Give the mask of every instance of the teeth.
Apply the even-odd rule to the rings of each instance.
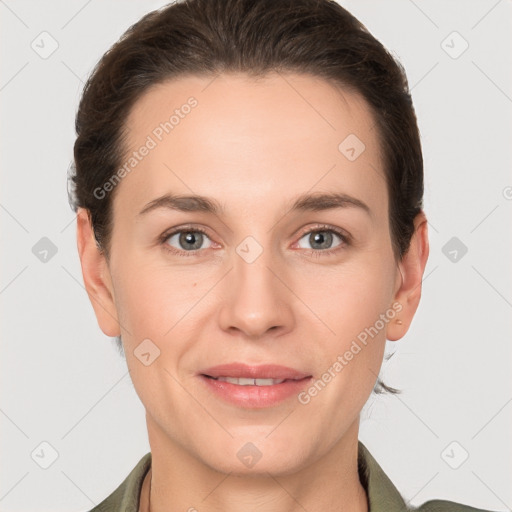
[[[245,385],[268,386],[282,383],[286,379],[262,379],[242,378],[222,377],[218,377],[216,380],[222,381],[238,385],[247,386]]]

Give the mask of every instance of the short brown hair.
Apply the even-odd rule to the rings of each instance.
[[[212,76],[224,72],[244,72],[251,76],[260,76],[273,71],[290,71],[318,76],[346,90],[358,92],[368,102],[374,117],[384,158],[383,165],[389,199],[389,222],[393,251],[397,261],[407,252],[414,230],[414,218],[423,208],[423,162],[419,131],[405,72],[402,66],[369,32],[364,25],[334,0],[179,0],[143,17],[126,31],[99,61],[85,85],[76,118],[76,141],[74,147],[74,168],[71,175],[73,208],[83,207],[88,210],[98,245],[108,259],[112,229],[112,205],[115,189],[104,198],[95,197],[94,190],[103,185],[117,170],[125,153],[123,128],[130,111],[137,100],[150,86],[184,75]]]

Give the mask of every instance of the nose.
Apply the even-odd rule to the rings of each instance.
[[[222,329],[233,334],[242,333],[245,337],[253,340],[265,338],[265,336],[277,337],[293,329],[295,324],[293,309],[294,296],[290,289],[285,275],[278,268],[272,260],[268,251],[264,251],[254,262],[247,262],[235,252],[233,260],[233,268],[224,281],[226,299],[222,304],[219,314],[219,322]]]

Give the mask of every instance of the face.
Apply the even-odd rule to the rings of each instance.
[[[290,73],[285,75],[270,74],[258,80],[239,74],[221,75],[216,78],[188,77],[154,86],[135,105],[127,121],[127,153],[121,181],[114,186],[112,251],[108,263],[99,257],[97,287],[88,286],[101,328],[110,336],[121,334],[132,381],[146,411],[151,448],[180,450],[208,466],[221,471],[291,473],[334,452],[343,438],[356,433],[360,411],[374,387],[381,364],[386,340],[402,336],[393,325],[399,316],[406,327],[416,308],[401,298],[403,280],[393,255],[388,220],[388,199],[377,132],[367,103],[355,93],[340,90],[318,78]],[[221,377],[275,379],[260,381],[226,381]],[[261,458],[249,469],[247,456]],[[182,199],[201,195],[202,200]]]

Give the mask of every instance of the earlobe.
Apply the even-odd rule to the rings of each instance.
[[[77,246],[81,265],[84,284],[95,313],[99,326],[106,336],[115,337],[121,334],[118,319],[110,273],[105,256],[97,245],[88,211],[80,207],[77,212]]]
[[[427,221],[425,214],[422,210],[416,217],[414,221],[415,230],[410,243],[409,249],[398,264],[397,272],[402,275],[397,275],[397,280],[401,282],[395,294],[394,301],[401,304],[401,309],[397,314],[395,319],[388,325],[386,334],[387,340],[394,341],[401,339],[405,335],[409,328],[420,301],[422,289],[422,281],[426,264],[428,259],[429,249]]]

